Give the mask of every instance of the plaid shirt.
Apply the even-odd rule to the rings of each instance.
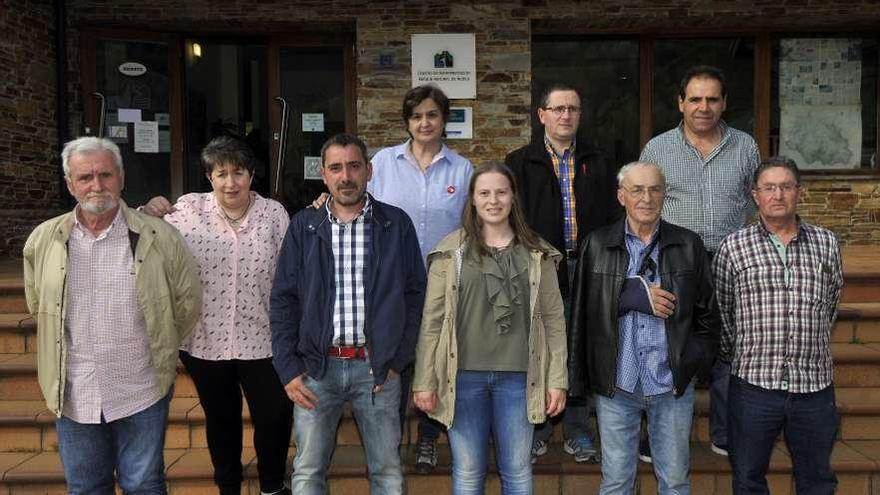
[[[332,342],[335,347],[351,346],[360,347],[366,345],[366,340],[364,328],[366,319],[366,302],[364,280],[364,273],[370,263],[372,206],[368,195],[363,209],[357,217],[349,223],[341,223],[332,213],[330,207],[332,199],[326,202],[325,205],[331,225],[331,240],[335,271],[335,297],[333,311],[333,323],[334,333]]]
[[[799,221],[798,232],[786,248],[784,261],[763,223],[758,222],[732,234],[723,241],[713,261],[716,292],[722,319],[721,354],[723,358],[732,358],[732,374],[754,385],[767,389],[806,393],[819,391],[832,383],[831,331],[836,315],[836,308],[843,283],[839,245],[833,233],[825,229]]]
[[[720,125],[722,134],[720,143],[704,158],[686,139],[681,125],[650,140],[641,153],[640,160],[656,163],[663,169],[667,184],[667,192],[661,216],[667,221],[696,232],[702,239],[708,251],[716,251],[722,239],[746,224],[753,214],[754,206],[751,196],[753,174],[760,161],[757,145],[750,135],[727,126],[723,121]]]
[[[574,193],[575,167],[575,141],[559,155],[545,135],[545,146],[554,168],[560,187],[562,199],[564,226],[563,231],[567,251],[577,249],[577,243],[578,235],[576,215],[576,201]]]

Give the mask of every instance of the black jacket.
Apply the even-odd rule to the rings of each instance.
[[[618,359],[618,299],[627,271],[629,260],[624,234],[624,219],[593,232],[582,242],[576,276],[569,335],[569,396],[580,396],[593,392],[610,397],[615,393]],[[721,322],[711,277],[709,258],[701,240],[693,231],[662,221],[659,228],[659,270],[662,288],[675,294],[675,311],[665,322],[669,365],[672,373],[675,396],[680,396],[697,373],[708,370],[716,356]]]
[[[509,153],[505,159],[506,165],[511,168],[516,178],[519,191],[519,197],[529,226],[558,250],[565,254],[563,211],[561,189],[542,135],[527,145]],[[615,196],[616,190],[615,179],[602,154],[583,140],[577,139],[575,147],[575,170],[574,191],[579,244],[588,233],[598,227],[606,225],[620,216],[620,208]],[[558,267],[559,286],[564,297],[569,293],[566,259]]]

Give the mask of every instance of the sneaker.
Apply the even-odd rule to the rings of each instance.
[[[416,472],[420,474],[429,474],[436,468],[438,457],[436,441],[435,439],[421,438],[418,444],[418,452],[416,464]]]
[[[549,445],[547,441],[543,440],[534,440],[531,450],[531,463],[534,464],[538,457],[542,456],[547,454]]]
[[[599,454],[589,437],[584,436],[576,439],[569,439],[564,442],[563,448],[565,452],[573,456],[574,456],[575,462],[580,463],[589,462],[594,463],[599,463]]]
[[[652,463],[652,458],[649,441],[647,436],[643,436],[640,441],[639,450],[639,460],[645,463]]]
[[[713,441],[711,444],[711,448],[712,452],[725,457],[729,456],[728,449],[727,445],[724,444],[720,445],[716,445]]]

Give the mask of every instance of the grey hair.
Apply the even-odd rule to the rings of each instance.
[[[640,167],[649,168],[656,170],[661,178],[662,185],[666,187],[666,177],[661,167],[657,164],[653,162],[641,161],[633,161],[621,167],[617,175],[617,179],[618,187],[621,187],[626,176],[632,169]]]
[[[106,152],[110,154],[120,173],[124,172],[123,167],[123,163],[119,147],[112,141],[106,138],[86,136],[77,138],[66,143],[61,154],[63,171],[65,178],[69,178],[70,174],[69,161],[72,156],[76,154],[87,154],[101,152]]]

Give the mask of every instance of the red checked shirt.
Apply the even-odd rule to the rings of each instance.
[[[575,142],[572,141],[571,146],[563,151],[561,155],[556,152],[548,138],[545,135],[545,144],[547,152],[550,158],[559,183],[562,199],[564,227],[563,227],[566,250],[577,250],[578,231],[576,213],[576,199],[574,194],[575,166]]]
[[[76,219],[68,242],[69,269],[67,286],[68,300],[65,318],[65,338],[67,349],[66,383],[63,415],[79,423],[100,424],[102,414],[107,422],[127,417],[148,408],[163,397],[157,385],[149,345],[146,322],[138,301],[133,256],[126,222],[120,209],[111,226],[95,237]]]

